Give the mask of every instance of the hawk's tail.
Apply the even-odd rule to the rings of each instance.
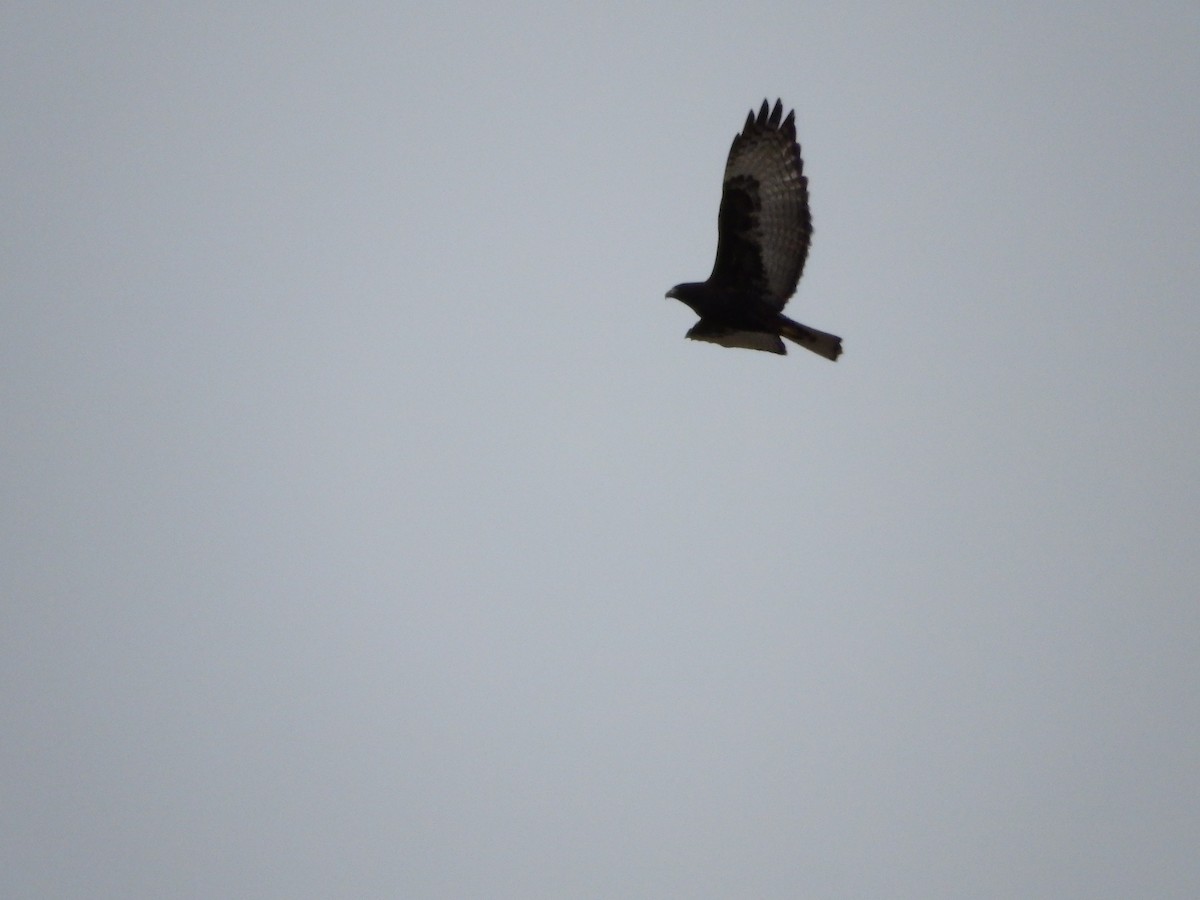
[[[781,315],[780,320],[780,334],[798,345],[832,361],[836,361],[842,352],[841,338],[831,334],[826,333],[810,328]]]

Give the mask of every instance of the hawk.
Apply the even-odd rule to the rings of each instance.
[[[718,244],[714,268],[707,281],[675,285],[665,296],[682,301],[701,318],[687,333],[686,337],[732,347],[786,354],[781,336],[834,362],[842,352],[840,338],[797,323],[781,313],[796,288],[805,263],[812,233],[807,187],[792,111],[784,118],[780,99],[771,109],[765,99],[756,117],[752,109],[740,134],[735,136],[727,160],[718,219]]]

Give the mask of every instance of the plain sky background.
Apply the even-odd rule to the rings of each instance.
[[[13,898],[336,897],[1193,898],[1200,895],[1200,251],[1200,4],[1170,3],[245,4],[6,3],[0,17],[0,404],[0,895]],[[724,154],[749,109],[776,95],[796,111],[817,233],[792,316],[846,339],[842,361],[731,350],[682,338],[695,317],[663,292],[710,272]]]

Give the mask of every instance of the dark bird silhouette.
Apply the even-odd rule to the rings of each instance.
[[[836,360],[842,351],[840,338],[802,325],[781,314],[794,292],[803,270],[813,231],[808,201],[807,183],[795,131],[794,110],[782,119],[783,105],[778,99],[772,110],[765,99],[756,117],[752,109],[741,133],[734,138],[727,161],[718,220],[718,247],[713,271],[707,281],[678,284],[665,294],[686,304],[701,318],[687,333],[688,338],[734,347],[786,354],[781,336],[828,359]]]

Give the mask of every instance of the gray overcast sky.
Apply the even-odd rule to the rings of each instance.
[[[1107,898],[1200,896],[1200,403],[1200,175],[1200,5],[1173,3],[535,5],[7,3],[0,17],[0,290],[0,593],[0,895],[7,897],[670,897]],[[731,350],[682,339],[694,317],[664,291],[710,272],[723,158],[747,111],[768,95],[796,108],[817,233],[792,315],[846,339],[841,362]]]

